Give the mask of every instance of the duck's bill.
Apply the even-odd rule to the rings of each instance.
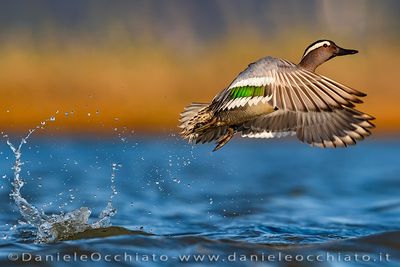
[[[350,49],[346,49],[338,47],[338,50],[336,54],[338,56],[349,55],[358,53],[358,51],[356,50]]]

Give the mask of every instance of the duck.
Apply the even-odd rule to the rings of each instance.
[[[213,151],[217,151],[230,141],[237,133],[246,138],[277,138],[295,135],[300,141],[315,147],[326,148],[347,147],[355,144],[371,134],[371,129],[376,126],[371,122],[375,118],[356,109],[354,105],[364,103],[360,98],[366,96],[366,94],[315,72],[318,66],[338,56],[358,54],[358,50],[341,48],[332,41],[323,39],[313,42],[305,50],[298,65],[287,60],[268,56],[260,59],[250,64],[224,89],[215,96],[210,103],[201,103],[195,102],[186,107],[180,115],[181,137],[191,143],[202,144],[215,141],[216,145]]]

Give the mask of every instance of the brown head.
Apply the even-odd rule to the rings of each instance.
[[[323,63],[337,56],[349,55],[358,53],[358,50],[346,49],[342,48],[336,45],[333,41],[327,40],[318,40],[307,47],[302,57],[301,61],[298,65],[310,71],[314,72],[317,67]]]

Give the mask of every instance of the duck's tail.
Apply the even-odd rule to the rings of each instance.
[[[181,114],[180,123],[179,127],[183,130],[180,133],[182,137],[192,143],[205,143],[210,142],[214,140],[218,140],[217,145],[213,151],[217,150],[227,143],[233,136],[234,133],[232,129],[225,125],[219,125],[217,119],[214,115],[208,104],[204,103],[192,103],[191,105],[187,106]]]

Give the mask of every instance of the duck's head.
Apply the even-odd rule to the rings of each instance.
[[[337,56],[349,55],[358,53],[357,50],[341,48],[332,41],[328,40],[318,40],[310,45],[306,48],[304,53],[299,64],[301,66],[313,72],[318,66],[327,61]]]

